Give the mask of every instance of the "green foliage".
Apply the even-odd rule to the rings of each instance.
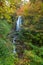
[[[0,35],[2,35],[6,36],[7,35],[11,28],[11,27],[6,20],[1,20],[0,18]]]
[[[19,42],[19,45],[17,46],[16,47],[18,50],[17,50],[17,53],[19,51],[18,55],[20,57],[20,55],[21,55],[21,58],[24,58],[22,60],[26,59],[25,61],[23,61],[23,63],[20,64],[25,65],[27,64],[27,65],[43,65],[43,48],[42,47],[43,47],[43,15],[42,15],[43,9],[42,8],[43,7],[43,2],[42,1],[36,1],[34,0],[35,2],[34,3],[29,3],[25,5],[22,8],[23,11],[21,12],[24,19],[23,26],[22,25],[23,29],[20,32],[18,32],[18,39],[17,40],[18,42],[16,42],[18,44],[18,42]],[[19,40],[19,41],[18,40]],[[19,47],[19,48],[18,48]],[[22,55],[21,54],[22,54]]]
[[[11,19],[11,15],[12,17],[14,13],[15,14],[17,10],[17,8],[21,7],[20,6],[21,0],[16,1],[18,0],[1,0],[0,3],[0,17],[1,19],[6,18],[8,22],[12,22]]]
[[[0,14],[2,15],[0,16],[0,65],[43,65],[43,3],[42,0],[39,1],[39,0],[30,0],[31,2],[30,2],[21,6],[21,0],[18,0],[18,1],[17,0],[9,0],[7,1],[8,2],[8,5],[6,3],[5,0],[2,0],[0,1]],[[11,32],[11,28],[13,28],[13,21],[15,23],[16,18],[17,19],[17,16],[15,15],[20,14],[21,16],[23,16],[24,22],[23,21],[22,30],[21,31],[16,32],[12,29],[13,31]],[[12,38],[11,38],[11,41],[8,39],[8,33],[10,33],[11,32],[11,34],[13,35],[13,33],[12,32],[14,31],[14,34],[16,34],[17,35],[16,44],[15,45],[16,45],[16,52],[17,52],[17,54],[16,53],[15,54],[13,54],[13,44],[11,42],[12,41]],[[14,26],[16,25],[14,24]],[[18,8],[20,8],[18,9]]]
[[[23,53],[23,58],[27,60],[27,62],[24,61],[23,63],[24,65],[29,64],[32,65],[33,63],[34,65],[38,65],[39,64],[39,65],[43,65],[43,33],[40,32],[32,31],[31,30],[27,31],[27,30],[24,30],[24,29],[18,33],[18,39],[17,40],[19,40],[19,44],[17,48],[19,50],[19,53],[21,53],[22,54]],[[20,55],[18,54],[20,58]],[[21,48],[21,46],[23,47]],[[21,56],[22,59],[22,56]],[[31,60],[29,61],[29,60]],[[19,47],[19,48],[18,48]],[[28,59],[28,60],[27,59]]]
[[[0,65],[14,65],[14,56],[12,52],[13,50],[13,45],[11,43],[7,38],[7,36],[10,31],[11,27],[7,21],[8,20],[1,20],[0,18]]]

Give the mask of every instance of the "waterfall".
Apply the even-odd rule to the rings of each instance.
[[[16,31],[20,31],[21,29],[22,21],[21,16],[19,16],[17,21],[16,24]]]
[[[19,16],[16,23],[16,30],[14,31],[19,32],[21,30],[22,20],[21,16]],[[17,36],[16,33],[13,39],[13,43],[15,43],[16,38],[17,40]]]
[[[21,30],[22,20],[21,16],[19,16],[16,23],[16,32],[19,32]],[[15,43],[16,38],[17,40],[17,35],[15,35],[13,39],[13,43]],[[13,52],[16,53],[15,48],[14,48]]]

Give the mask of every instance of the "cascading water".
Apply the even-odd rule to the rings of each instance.
[[[19,16],[17,21],[16,24],[16,30],[14,31],[19,32],[21,30],[22,20],[21,16]],[[13,39],[13,42],[14,44],[17,37],[17,35],[15,35]]]
[[[16,24],[16,31],[22,30],[21,29],[22,21],[21,16],[19,16],[17,21]]]
[[[19,16],[17,21],[16,24],[16,32],[19,32],[21,30],[22,20],[21,16]],[[16,38],[17,40],[17,35],[15,35],[13,39],[13,43],[15,43]],[[14,54],[16,52],[14,47]]]

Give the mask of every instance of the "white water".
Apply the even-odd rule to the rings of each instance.
[[[19,16],[17,21],[16,24],[16,31],[17,31],[21,30],[22,21],[20,20],[22,20],[21,17],[22,16]]]
[[[19,16],[17,21],[16,24],[16,32],[21,30],[22,20],[21,16]],[[15,43],[16,38],[17,40],[17,35],[15,35],[13,39],[13,43]]]
[[[20,31],[21,30],[22,20],[21,16],[19,16],[17,21],[16,24],[16,31]],[[13,43],[15,43],[16,38],[17,40],[17,34],[13,39]],[[14,48],[13,52],[16,53],[15,48]]]

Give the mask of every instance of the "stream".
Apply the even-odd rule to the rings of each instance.
[[[19,32],[21,29],[22,21],[22,17],[20,16],[18,16],[18,18],[16,22],[16,30],[14,31]],[[16,43],[15,39],[16,40],[17,39],[17,35],[15,35],[13,39],[13,43]],[[16,53],[15,46],[13,52]]]

